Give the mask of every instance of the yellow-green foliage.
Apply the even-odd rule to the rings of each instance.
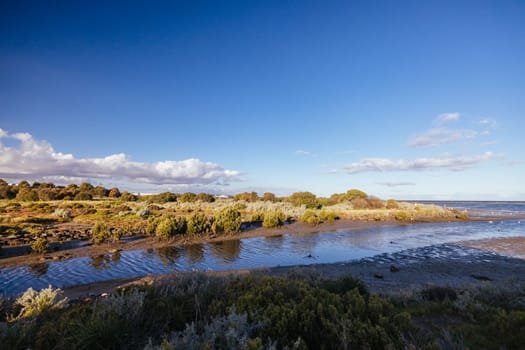
[[[340,217],[338,213],[334,211],[330,210],[321,210],[318,216],[321,221],[334,221],[339,219]]]
[[[397,201],[393,199],[388,199],[386,202],[386,209],[398,209],[399,207],[399,205]]]
[[[96,222],[98,223],[95,223],[92,229],[92,239],[93,243],[98,244],[104,243],[111,235],[110,231],[105,224],[101,222]]]
[[[233,207],[227,207],[220,210],[219,212],[215,214],[214,219],[212,226],[212,231],[215,233],[224,232],[228,233],[239,232],[242,224],[240,211]]]
[[[48,240],[44,238],[40,237],[39,237],[31,244],[31,248],[33,252],[38,253],[44,253],[48,250],[49,244]]]
[[[252,213],[250,220],[250,221],[255,222],[262,222],[264,220],[265,214],[264,212],[257,212],[253,214]]]
[[[309,192],[295,192],[290,195],[287,199],[289,202],[296,206],[301,206],[305,204],[306,208],[312,209],[316,209],[320,206],[315,195],[313,193]]]
[[[405,211],[400,211],[395,214],[395,220],[403,222],[405,222],[413,220],[413,219],[409,213]]]
[[[305,223],[312,225],[318,225],[321,221],[319,217],[317,215],[313,210],[306,210],[302,216],[300,220]]]
[[[187,222],[187,233],[192,234],[198,234],[205,233],[209,231],[210,231],[211,227],[210,223],[208,219],[204,214],[200,213],[194,213],[188,217]]]
[[[286,215],[282,212],[282,211],[278,210],[277,211],[264,213],[264,218],[262,224],[262,226],[268,228],[281,226],[287,219]]]
[[[160,219],[157,225],[155,231],[156,236],[163,239],[168,239],[172,237],[177,234],[184,234],[187,228],[186,219],[182,217],[165,216]]]

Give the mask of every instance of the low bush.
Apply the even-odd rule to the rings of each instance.
[[[241,217],[240,211],[233,207],[227,207],[222,209],[214,215],[214,218],[212,226],[212,231],[215,233],[225,232],[226,233],[234,233],[240,231],[242,222]]]
[[[163,216],[159,221],[156,227],[155,232],[156,236],[162,239],[168,239],[172,237],[177,234],[182,234],[186,233],[187,227],[186,219],[183,217]]]
[[[99,244],[103,243],[107,241],[107,239],[111,237],[111,233],[110,231],[105,224],[101,222],[96,222],[92,228],[92,239],[93,243],[98,244]]]
[[[321,221],[334,221],[339,219],[340,217],[338,213],[334,211],[325,210],[321,210],[318,216]]]
[[[302,215],[300,220],[305,223],[312,225],[317,225],[322,222],[321,221],[319,217],[317,215],[313,210],[306,210],[303,215]]]
[[[198,213],[193,213],[188,217],[187,222],[187,233],[192,234],[199,234],[206,233],[211,231],[211,225],[210,221],[204,214]]]
[[[406,222],[414,220],[413,219],[412,217],[408,212],[404,211],[398,211],[395,215],[394,217],[396,221]]]
[[[399,207],[399,205],[397,201],[393,199],[388,199],[386,202],[386,209],[398,209]]]
[[[34,289],[30,288],[19,297],[16,300],[16,304],[22,307],[19,313],[14,319],[17,320],[27,318],[34,318],[38,316],[46,310],[63,308],[67,306],[67,298],[60,299],[59,297],[63,292],[59,289],[54,289],[50,286],[40,291],[35,291]]]
[[[49,243],[47,239],[46,238],[38,237],[36,240],[35,239],[31,245],[31,247],[32,251],[36,253],[44,253],[48,250],[49,246]]]
[[[287,220],[287,216],[280,210],[276,210],[278,211],[264,213],[263,222],[262,221],[262,226],[268,228],[277,227],[283,225],[286,220]]]

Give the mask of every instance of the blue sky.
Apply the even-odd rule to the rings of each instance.
[[[525,125],[525,1],[129,1],[2,1],[0,10],[0,177],[15,181],[26,179],[63,183],[87,181],[148,193],[163,190],[232,193],[248,190],[284,194],[305,189],[322,196],[356,187],[383,198],[430,199],[525,199],[525,168],[523,132]]]

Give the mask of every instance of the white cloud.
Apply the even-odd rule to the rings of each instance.
[[[502,155],[496,155],[491,152],[487,152],[481,155],[469,157],[447,155],[429,158],[420,158],[412,160],[394,160],[383,158],[369,158],[363,159],[358,162],[351,163],[344,166],[344,171],[349,174],[353,174],[369,172],[413,171],[443,169],[447,169],[455,171],[460,171],[468,169],[480,163],[488,161],[493,159],[502,158]]]
[[[437,125],[441,125],[452,121],[456,121],[459,120],[460,116],[460,113],[456,112],[452,112],[454,113],[445,113],[441,114],[434,120],[434,124]]]
[[[31,179],[46,178],[118,179],[138,183],[179,185],[184,184],[198,185],[211,184],[225,184],[238,179],[240,175],[239,171],[223,169],[220,165],[192,158],[178,161],[171,160],[149,163],[131,161],[127,155],[122,153],[110,155],[102,158],[84,158],[76,159],[73,155],[56,152],[49,142],[34,139],[31,134],[23,133],[10,134],[0,128],[0,138],[7,138],[20,141],[18,146],[6,147],[0,140],[0,177],[15,179],[33,178]]]
[[[417,185],[413,182],[377,182],[376,184],[389,187],[410,186],[414,186]]]
[[[436,147],[440,145],[455,142],[473,139],[478,135],[478,132],[473,130],[468,129],[458,130],[452,130],[444,128],[433,128],[428,130],[422,134],[414,137],[409,141],[409,146],[414,147]]]
[[[300,149],[293,152],[297,155],[304,156],[314,156],[314,154],[310,152],[305,150]]]
[[[477,123],[485,126],[493,128],[497,126],[498,125],[496,121],[494,119],[486,118],[481,118]]]

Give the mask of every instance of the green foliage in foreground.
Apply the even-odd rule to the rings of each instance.
[[[312,274],[306,274],[300,271],[287,277],[208,277],[202,274],[179,274],[163,279],[152,286],[137,287],[92,301],[78,302],[67,306],[67,300],[59,298],[59,291],[49,288],[41,292],[29,290],[16,300],[0,298],[0,343],[3,349],[89,349],[96,348],[119,349],[387,349],[519,349],[525,342],[525,289],[486,288],[459,290],[444,287],[433,287],[401,298],[389,299],[368,293],[361,283],[350,277],[344,277],[334,280],[323,280]]]

